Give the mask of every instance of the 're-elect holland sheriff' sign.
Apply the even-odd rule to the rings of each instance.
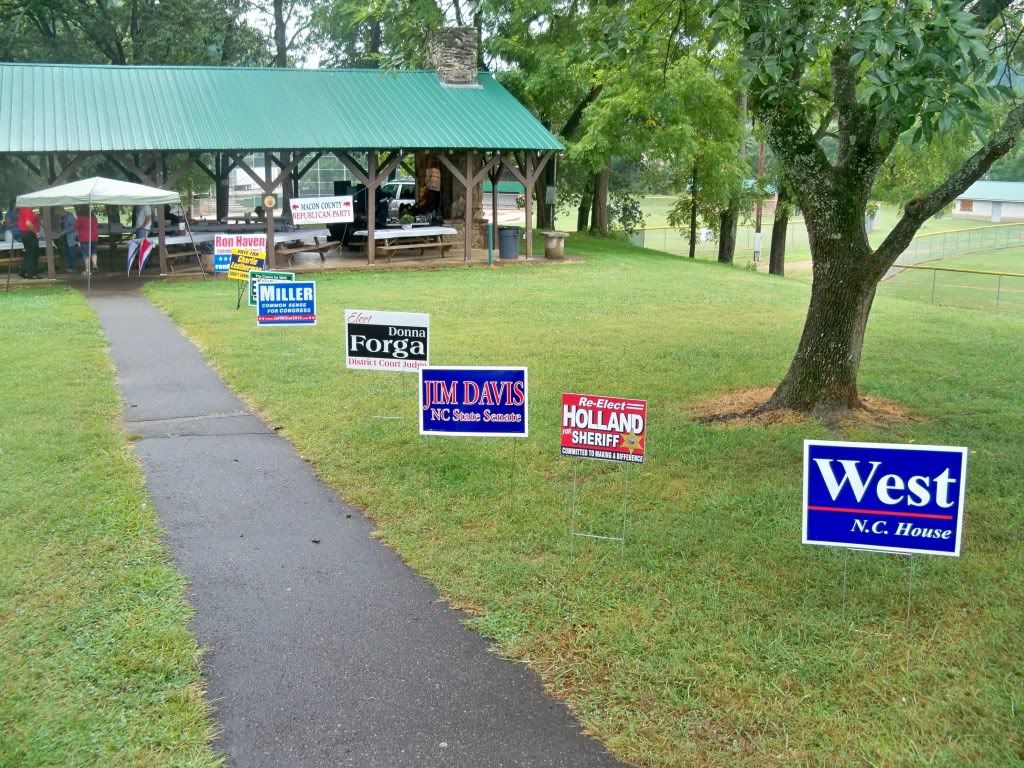
[[[646,400],[568,393],[562,395],[561,438],[561,455],[585,458],[640,463],[644,461],[646,443],[647,405]]]
[[[429,364],[429,315],[424,313],[389,312],[373,310],[345,309],[346,350],[346,368],[383,371],[414,372]]]
[[[499,367],[484,368],[449,366],[445,367],[425,367],[420,369],[420,435],[433,435],[495,437],[528,437],[527,368]]]
[[[959,447],[821,441],[809,440],[804,442],[804,488],[803,543],[908,554],[927,554],[959,556],[965,496],[967,449]]]

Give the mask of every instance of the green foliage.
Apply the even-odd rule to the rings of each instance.
[[[875,199],[902,205],[925,194],[949,177],[977,147],[970,125],[960,124],[953,129],[934,136],[930,142],[914,142],[909,135],[905,135],[896,143],[887,159],[881,168],[873,189],[872,195]]]
[[[0,0],[0,15],[9,22],[0,35],[0,41],[8,34],[10,40],[8,61],[49,61],[73,63],[155,64],[250,64],[262,61],[265,57],[262,38],[244,19],[248,4],[242,0],[116,0],[94,4],[75,2],[71,0]]]

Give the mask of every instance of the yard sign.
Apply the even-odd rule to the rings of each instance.
[[[804,488],[803,543],[908,554],[927,554],[959,556],[965,495],[967,449],[958,447],[820,441],[810,440],[804,442]]]
[[[214,234],[214,246],[213,267],[215,273],[225,273],[229,271],[232,250],[236,248],[246,248],[256,250],[265,253],[266,249],[266,234]]]
[[[420,435],[435,435],[494,437],[526,437],[528,433],[527,412],[527,369],[504,367],[479,368],[451,366],[447,367],[425,367],[420,369]]]
[[[414,373],[429,363],[429,314],[353,309],[345,309],[346,346],[346,367],[352,369],[410,372]]]
[[[562,395],[561,455],[624,462],[643,463],[646,445],[647,401],[641,400],[602,396],[567,393]]]
[[[248,282],[250,272],[254,270],[264,270],[266,265],[265,252],[251,249],[232,248],[228,273],[228,278],[234,280]]]
[[[267,281],[257,284],[257,326],[304,326],[316,324],[316,281],[272,282]]]
[[[276,281],[295,281],[295,273],[282,271],[252,270],[249,274],[249,298],[248,302],[249,306],[257,306],[256,286],[261,282]]]

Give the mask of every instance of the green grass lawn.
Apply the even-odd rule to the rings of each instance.
[[[33,290],[0,295],[0,376],[4,393],[4,426],[0,433],[0,654],[0,765],[15,768],[90,766],[215,766],[220,764],[208,746],[212,731],[200,679],[197,647],[188,630],[190,611],[183,597],[185,582],[170,564],[143,479],[120,426],[120,405],[97,319],[77,291]]]
[[[641,199],[641,208],[645,217],[645,227],[649,229],[644,235],[643,245],[678,255],[688,254],[688,238],[668,225],[668,215],[677,198],[670,196],[647,196]],[[791,265],[811,259],[808,237],[802,217],[793,217],[787,230],[787,260]],[[929,219],[918,232],[919,236],[990,226],[990,222],[944,217]],[[739,224],[737,236],[736,262],[742,264],[751,262],[754,242],[753,220]],[[880,221],[871,237],[872,244],[878,245],[896,224],[900,215],[898,208],[890,204],[882,204]],[[765,215],[762,222],[762,259],[767,260],[774,217]],[[697,258],[717,260],[718,241],[704,241],[697,244]],[[575,218],[567,214],[559,218],[559,229],[575,229]]]
[[[911,622],[905,624],[908,560],[800,545],[802,439],[830,435],[821,425],[723,428],[696,424],[686,407],[716,393],[777,382],[795,347],[809,295],[806,284],[574,236],[567,251],[588,257],[582,264],[339,274],[318,276],[320,322],[314,329],[257,329],[252,310],[234,310],[235,285],[224,281],[148,284],[147,291],[199,344],[233,387],[266,413],[333,487],[377,521],[380,537],[473,617],[470,624],[537,671],[551,692],[569,702],[587,728],[625,759],[647,766],[1007,766],[1024,764],[1024,527],[1020,513],[1024,500],[1024,397],[1020,377],[1024,318],[935,307],[879,295],[869,329],[861,378],[864,390],[909,405],[923,420],[886,429],[854,431],[851,438],[970,446],[970,474],[962,558],[914,557]],[[430,312],[434,364],[529,365],[531,434],[527,441],[418,437],[415,376],[345,370],[342,317],[346,306]],[[629,480],[628,545],[578,540],[571,546],[568,530],[574,468],[578,468],[580,525],[595,533],[615,532],[627,476],[621,468],[559,457],[559,399],[564,390],[649,399],[649,459]],[[840,602],[844,562],[848,565],[849,602]]]

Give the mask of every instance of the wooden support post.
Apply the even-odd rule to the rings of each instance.
[[[472,230],[473,210],[474,166],[475,160],[475,153],[469,150],[466,154],[466,159],[464,179],[465,195],[465,208],[464,215],[465,225],[464,262],[470,262],[472,257],[472,244],[473,234]]]
[[[366,174],[367,182],[367,233],[367,263],[372,266],[375,262],[376,202],[376,191],[379,185],[378,172],[378,160],[376,151],[370,150],[367,154]]]
[[[56,277],[54,254],[54,250],[55,232],[53,228],[52,207],[45,207],[43,210],[43,224],[46,236],[46,252],[47,272],[48,278],[53,279]]]
[[[500,245],[498,229],[498,181],[501,174],[502,164],[500,160],[489,173],[488,176],[492,186],[492,221],[491,225],[492,231],[492,249],[498,249],[500,254]]]
[[[524,187],[525,196],[526,238],[525,246],[526,250],[526,258],[532,257],[533,235],[533,194],[535,187],[535,177],[533,171],[533,153],[527,150],[525,160],[525,174],[530,184]]]
[[[158,208],[158,220],[157,224],[158,238],[158,253],[161,277],[169,275],[168,256],[166,241],[166,226],[167,206],[161,204]],[[166,180],[167,169],[162,157],[157,170],[157,177],[160,182],[159,186],[163,186]]]
[[[273,206],[264,206],[265,210],[266,232],[266,254],[268,269],[276,269],[274,227],[275,220]],[[264,154],[264,167],[265,183],[263,187],[266,196],[273,196],[273,155],[268,149]]]
[[[522,164],[511,164],[507,166],[512,173],[524,186],[526,212],[526,242],[527,256],[532,255],[532,197],[537,179],[553,155],[551,151],[546,152],[537,159],[537,163],[535,166],[533,152],[527,151]]]

